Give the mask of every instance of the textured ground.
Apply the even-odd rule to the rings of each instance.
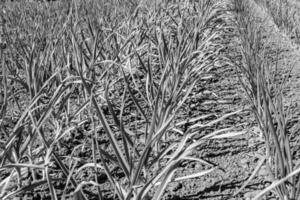
[[[228,37],[229,41],[227,51],[222,53],[224,58],[217,63],[205,80],[201,81],[195,88],[187,103],[188,109],[183,113],[182,117],[193,117],[213,113],[219,117],[231,112],[238,110],[244,110],[240,114],[230,117],[214,126],[202,132],[204,133],[223,128],[232,127],[237,131],[246,130],[245,134],[234,138],[224,139],[220,139],[203,143],[195,153],[200,158],[220,166],[220,169],[200,178],[190,179],[186,181],[170,183],[164,198],[168,200],[201,199],[213,200],[234,199],[250,199],[253,194],[267,186],[269,184],[263,167],[255,179],[250,182],[247,187],[234,197],[233,195],[243,184],[250,176],[259,161],[260,157],[263,153],[263,140],[260,136],[260,132],[256,126],[253,115],[245,109],[250,106],[245,99],[245,95],[241,86],[238,81],[238,77],[234,68],[228,59],[234,56],[238,59],[240,59],[236,41],[235,28],[231,21],[235,14],[228,11],[228,19],[226,19],[229,28],[224,33],[224,37]],[[285,66],[294,66],[289,77],[288,87],[285,94],[285,104],[291,107],[293,117],[290,121],[288,128],[292,134],[297,135],[300,133],[300,127],[299,123],[300,113],[300,46],[291,39],[288,34],[283,31],[278,29],[265,9],[253,0],[249,0],[252,9],[251,11],[257,18],[257,23],[261,23],[264,28],[265,42],[269,44],[271,48],[280,49],[282,53],[280,54],[281,60],[279,64],[283,72],[286,73]],[[90,151],[85,151],[85,145],[91,145],[91,139],[87,137],[86,130],[79,130],[65,140],[62,145],[60,155],[70,155],[74,147],[81,144],[82,150],[78,153],[74,153],[74,156],[79,158],[78,163],[92,160]],[[203,170],[204,166],[200,164],[190,163],[186,162],[178,171],[176,175],[181,176],[191,174]],[[111,197],[111,186],[108,182],[107,176],[103,172],[98,178],[104,189],[104,196]],[[93,171],[83,171],[77,178],[81,180],[87,180],[93,175]],[[294,140],[293,145],[300,148],[299,140]],[[296,6],[300,6],[299,2],[293,0]],[[34,199],[41,199],[41,196],[35,195]],[[58,183],[55,188],[64,188]],[[295,158],[300,158],[300,154],[294,154]],[[41,188],[41,191],[36,191],[42,194],[45,188]],[[104,145],[108,144],[108,140],[103,140]],[[223,1],[229,5],[230,0]],[[299,151],[295,147],[295,152]],[[118,175],[118,169],[115,173]]]
[[[247,134],[236,138],[219,140],[204,145],[199,151],[200,157],[220,166],[224,171],[220,170],[198,179],[189,180],[185,182],[172,184],[169,188],[168,199],[209,199],[213,200],[218,199],[250,199],[258,191],[262,189],[270,183],[267,180],[266,173],[263,168],[241,193],[235,196],[232,196],[250,176],[259,161],[260,154],[263,154],[263,141],[259,134],[259,130],[255,125],[253,116],[249,112],[244,112],[243,114],[233,117],[218,125],[216,128],[236,126],[239,129],[247,130]],[[280,55],[283,59],[280,62],[280,67],[284,72],[287,66],[294,66],[294,67],[289,77],[289,81],[285,96],[285,104],[291,106],[293,117],[290,122],[290,131],[296,135],[300,133],[299,121],[300,113],[300,48],[284,31],[278,29],[265,9],[251,0],[250,3],[252,8],[251,12],[257,16],[257,20],[264,28],[265,42],[269,44],[271,48],[282,50]],[[247,103],[244,99],[243,91],[239,83],[234,69],[225,63],[221,63],[214,69],[213,78],[209,83],[208,90],[216,91],[208,97],[209,101],[198,103],[197,108],[193,112],[204,112],[208,111],[222,114],[247,107]],[[186,166],[181,170],[183,174],[200,170],[202,166],[194,165],[190,166]],[[297,140],[294,145],[298,146]],[[235,40],[232,34],[232,40]]]

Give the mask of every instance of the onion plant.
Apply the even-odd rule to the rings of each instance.
[[[257,124],[263,134],[265,145],[265,153],[252,175],[246,183],[253,179],[260,168],[264,163],[268,171],[268,175],[271,179],[271,186],[255,197],[254,199],[258,199],[267,192],[272,191],[278,198],[283,200],[288,199],[298,199],[300,190],[299,174],[299,166],[296,165],[293,159],[293,151],[290,140],[290,135],[287,128],[287,125],[292,116],[290,110],[285,104],[284,94],[288,81],[289,71],[286,75],[282,75],[282,67],[288,67],[290,72],[291,68],[280,60],[279,51],[277,57],[270,59],[268,49],[268,45],[274,45],[263,38],[263,28],[259,21],[251,12],[251,3],[244,1],[234,1],[234,7],[236,11],[236,22],[238,29],[238,35],[240,39],[240,52],[243,57],[243,63],[236,65],[238,71],[242,73],[240,77],[240,82],[246,93],[256,119]],[[247,185],[245,184],[241,189]]]
[[[57,2],[9,3],[4,6],[2,11],[4,39],[7,45],[6,51],[1,52],[1,80],[4,86],[4,103],[1,109],[1,115],[6,117],[1,122],[1,129],[4,133],[1,139],[0,166],[1,174],[5,174],[0,183],[0,198],[9,199],[46,186],[52,199],[89,199],[86,188],[95,188],[95,197],[104,200],[103,188],[98,180],[99,173],[105,173],[111,185],[111,193],[115,193],[118,199],[161,199],[168,183],[202,176],[218,168],[193,154],[198,146],[207,140],[235,136],[229,129],[216,130],[206,135],[200,134],[204,128],[209,127],[238,112],[233,112],[204,124],[198,122],[208,116],[199,116],[188,120],[180,118],[187,99],[204,74],[211,70],[225,47],[222,42],[222,34],[224,11],[219,1],[206,0],[197,2],[191,1],[177,2],[159,1],[150,6],[144,1],[75,1],[69,2]],[[71,153],[66,155],[60,152],[67,139],[75,131],[84,126],[89,126],[84,131],[84,138],[81,144],[75,146]],[[184,161],[201,163],[208,166],[207,170],[181,177],[173,176]],[[91,151],[90,161],[85,161],[75,156],[76,151],[85,148]],[[82,172],[90,168],[94,174],[88,181],[82,181],[79,177]],[[116,177],[111,169],[121,170],[122,177]],[[57,188],[58,183],[63,183],[62,193],[58,195]],[[182,131],[181,127],[190,122],[194,123]],[[103,145],[105,138],[109,141],[107,146]],[[79,167],[79,161],[85,162]],[[71,138],[70,143],[74,142],[75,138]]]

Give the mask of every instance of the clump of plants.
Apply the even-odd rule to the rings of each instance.
[[[243,57],[243,63],[237,66],[237,71],[241,72],[240,81],[246,93],[248,99],[251,104],[252,111],[255,116],[258,126],[262,132],[265,144],[265,153],[258,163],[257,167],[241,189],[237,193],[241,191],[255,176],[264,164],[267,170],[271,185],[257,195],[254,199],[258,199],[270,191],[277,197],[282,200],[289,199],[298,199],[300,194],[299,166],[294,161],[293,155],[294,151],[290,139],[290,133],[288,132],[287,125],[292,116],[291,110],[284,105],[284,94],[288,80],[289,72],[285,75],[281,75],[282,65],[278,51],[275,61],[270,59],[268,48],[269,43],[264,37],[262,33],[263,28],[249,11],[250,10],[249,3],[245,1],[234,1],[234,8],[238,11],[236,17],[236,21],[238,29],[238,35],[240,39],[240,51]],[[291,70],[292,66],[285,66]]]
[[[6,46],[1,55],[1,80],[4,86],[2,92],[4,97],[1,113],[3,117],[1,121],[1,130],[5,133],[1,138],[1,150],[0,154],[1,168],[0,197],[6,200],[36,190],[44,191],[46,185],[52,199],[67,198],[86,199],[93,198],[104,199],[104,193],[98,177],[104,173],[110,183],[110,194],[114,194],[119,199],[160,199],[163,195],[168,183],[202,176],[219,168],[192,154],[199,145],[210,139],[225,137],[231,137],[228,133],[222,136],[228,129],[214,131],[207,135],[195,138],[204,129],[238,112],[230,113],[222,117],[203,124],[199,122],[204,116],[186,120],[179,117],[181,110],[194,87],[199,81],[214,65],[224,47],[222,43],[222,8],[218,1],[185,1],[185,3],[161,1],[149,6],[146,2],[93,1],[84,1],[60,2],[8,3],[2,8],[3,33]],[[203,163],[209,169],[181,177],[174,177],[174,174],[184,161]],[[88,169],[93,175],[83,181],[79,176]],[[71,152],[63,153],[64,145],[74,143]],[[85,151],[91,153],[86,161],[77,155]],[[76,138],[80,129],[82,135],[81,142],[75,145]],[[182,131],[184,124],[191,124]],[[58,187],[64,188],[58,193]],[[116,169],[120,174],[115,176]]]

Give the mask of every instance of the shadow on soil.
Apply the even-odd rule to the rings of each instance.
[[[232,191],[236,188],[240,187],[243,183],[246,180],[241,180],[243,181],[234,181],[227,184],[222,184],[222,182],[217,183],[213,185],[210,187],[208,187],[203,190],[191,195],[183,196],[173,196],[169,198],[166,199],[168,200],[186,200],[205,199],[209,199],[213,198],[222,199],[227,199],[231,197],[232,197],[233,193]],[[226,192],[224,195],[224,190],[228,190],[228,191],[227,195]]]

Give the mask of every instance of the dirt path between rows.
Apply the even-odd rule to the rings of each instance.
[[[262,25],[266,33],[264,34],[269,36],[267,42],[274,44],[274,48],[278,48],[282,49],[281,57],[284,58],[281,62],[281,67],[284,68],[292,65],[293,69],[290,76],[290,83],[288,84],[289,90],[288,95],[286,99],[289,99],[295,102],[299,102],[300,98],[300,46],[293,41],[284,30],[280,30],[274,23],[271,16],[267,12],[265,8],[261,5],[259,5],[253,1],[249,1],[251,4],[253,9],[253,13],[262,20]],[[300,2],[294,2],[296,7],[296,5],[300,6]]]
[[[200,157],[218,165],[224,170],[216,171],[202,178],[189,180],[185,182],[172,184],[169,188],[168,195],[168,200],[183,199],[207,199],[211,200],[236,199],[251,199],[256,193],[270,184],[266,179],[264,169],[259,172],[255,179],[251,181],[243,191],[234,197],[233,195],[243,184],[250,176],[259,161],[258,154],[263,154],[263,142],[256,130],[253,116],[246,112],[238,116],[230,118],[220,124],[215,128],[221,128],[234,126],[238,129],[248,130],[247,134],[236,138],[219,140],[204,145],[203,148],[199,149]],[[258,22],[264,29],[264,35],[266,35],[266,41],[276,49],[282,50],[280,56],[281,57],[280,66],[283,70],[288,66],[293,66],[289,79],[288,87],[285,96],[285,105],[292,106],[292,115],[290,131],[298,135],[300,129],[298,124],[300,113],[300,48],[281,30],[275,25],[272,19],[265,9],[260,5],[251,0],[251,11],[257,18]],[[215,91],[214,95],[215,103],[202,104],[202,112],[209,111],[204,109],[207,108],[211,112],[217,113],[221,115],[247,106],[243,92],[234,69],[226,63],[222,63],[214,69],[214,79],[209,83],[208,90]],[[181,173],[186,174],[202,170],[202,166],[185,166]]]
[[[274,49],[281,49],[280,57],[282,58],[279,63],[280,68],[284,71],[285,70],[289,70],[290,66],[292,69],[290,73],[286,91],[284,95],[285,106],[293,108],[291,110],[292,119],[290,119],[290,125],[289,129],[292,134],[298,135],[300,128],[299,122],[300,116],[300,66],[300,45],[293,41],[289,35],[285,30],[280,30],[274,23],[271,16],[267,12],[265,8],[261,5],[256,4],[254,1],[250,1],[252,5],[254,14],[263,21],[262,27],[264,27],[265,33],[268,37],[268,40],[265,42],[271,43],[274,47]],[[299,2],[292,1],[295,6],[300,6]],[[298,140],[294,145],[299,146]]]

